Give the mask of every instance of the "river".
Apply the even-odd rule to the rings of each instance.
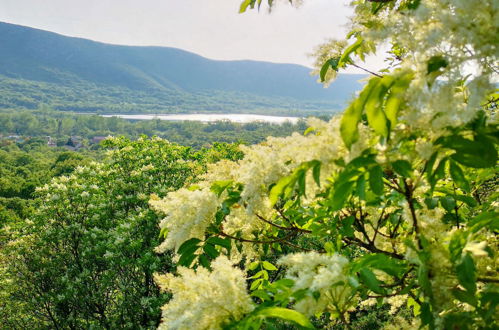
[[[100,115],[103,117],[116,117],[133,120],[149,120],[156,119],[174,121],[196,121],[207,122],[224,121],[224,120],[237,123],[264,122],[277,124],[281,124],[287,122],[296,123],[302,118],[300,117],[270,116],[268,115],[244,114],[174,114],[168,115],[156,114],[148,115],[144,114],[140,115],[112,114],[107,115]]]

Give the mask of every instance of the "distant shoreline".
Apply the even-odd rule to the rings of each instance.
[[[236,123],[266,122],[267,123],[282,124],[288,122],[295,124],[304,117],[280,116],[261,115],[251,114],[142,114],[138,115],[118,114],[99,114],[99,116],[107,118],[114,117],[132,120],[151,120],[155,119],[171,121],[194,121],[205,122],[228,121]]]

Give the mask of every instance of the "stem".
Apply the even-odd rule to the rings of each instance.
[[[241,238],[240,238],[224,233],[221,229],[218,235],[228,238],[236,240],[242,242],[252,243],[263,244],[271,244],[273,243],[284,242],[288,239],[296,235],[296,233],[294,232],[284,237],[278,239],[266,241],[256,240],[252,240]]]
[[[354,63],[351,63],[349,64],[364,71],[368,73],[377,77],[382,78],[383,76],[374,72],[371,71],[365,68],[359,66]],[[381,0],[375,1],[371,0],[369,1],[378,2],[387,2],[392,0],[379,1]]]
[[[258,218],[266,223],[267,223],[275,227],[283,230],[296,231],[307,233],[311,233],[312,231],[307,230],[295,227],[286,227],[278,225],[264,218],[258,214],[255,214],[257,217]]]

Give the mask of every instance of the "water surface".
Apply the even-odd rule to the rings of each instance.
[[[148,115],[144,114],[138,115],[114,114],[110,114],[108,115],[100,115],[103,117],[116,117],[133,120],[149,120],[156,119],[174,121],[196,121],[207,122],[224,121],[224,120],[237,123],[263,122],[281,124],[286,122],[297,123],[300,117],[271,116],[267,115],[245,114],[172,114],[166,115],[156,114]]]

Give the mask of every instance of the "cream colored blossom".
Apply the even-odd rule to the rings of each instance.
[[[168,249],[178,249],[182,243],[192,238],[196,238],[203,239],[206,229],[213,219],[218,207],[219,201],[216,195],[208,189],[198,190],[191,191],[187,189],[181,189],[177,191],[169,193],[165,199],[159,200],[151,200],[150,203],[152,207],[161,212],[167,215],[160,223],[160,228],[165,228],[168,232],[166,239],[157,249],[158,252],[162,252]]]
[[[162,322],[158,329],[219,329],[232,320],[239,320],[247,313],[251,312],[254,307],[250,297],[246,291],[246,283],[244,273],[239,269],[233,267],[231,262],[225,256],[220,256],[211,263],[212,272],[200,266],[197,271],[179,266],[179,277],[171,274],[156,276],[156,281],[163,290],[170,291],[173,295],[173,299],[163,307]]]
[[[343,313],[351,307],[352,303],[350,295],[351,291],[347,284],[347,279],[345,269],[348,263],[348,259],[339,255],[330,255],[320,254],[316,252],[310,252],[308,253],[300,253],[290,254],[282,257],[278,263],[287,267],[286,277],[294,281],[293,290],[309,289],[320,294],[318,299],[308,296],[300,300],[295,304],[294,308],[303,313],[310,316],[327,310]]]

